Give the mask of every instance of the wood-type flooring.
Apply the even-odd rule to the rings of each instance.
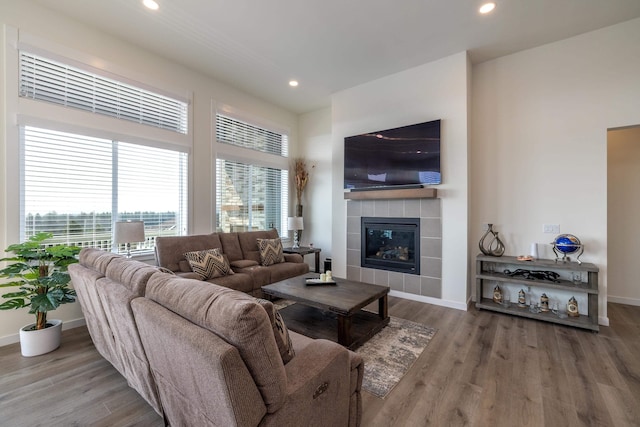
[[[426,349],[401,381],[384,400],[364,392],[362,426],[634,426],[640,426],[640,307],[609,303],[608,308],[610,327],[601,327],[598,333],[471,308],[468,312],[390,297],[388,314],[425,324],[439,330]],[[57,350],[46,355],[30,358],[21,357],[18,344],[0,347],[0,425],[7,427],[64,426],[163,426],[162,420],[111,365],[99,356],[91,342],[85,326],[63,331],[63,345]]]

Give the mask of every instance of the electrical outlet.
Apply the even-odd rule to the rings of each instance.
[[[558,234],[560,233],[560,225],[558,224],[543,224],[543,233]]]

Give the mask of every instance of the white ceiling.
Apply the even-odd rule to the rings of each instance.
[[[172,60],[294,112],[301,113],[330,105],[330,95],[335,92],[467,50],[474,64],[639,17],[640,0],[497,0],[497,9],[489,16],[481,16],[476,12],[482,0],[157,0],[161,8],[153,13],[142,6],[141,0],[33,0],[42,5]],[[298,79],[301,85],[295,89],[288,86],[289,79]]]

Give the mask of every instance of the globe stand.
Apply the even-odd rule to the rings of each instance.
[[[578,258],[583,254],[584,246],[581,244],[559,245],[555,242],[552,243],[554,255],[555,253],[556,257],[555,261],[557,262],[560,260],[563,262],[568,262],[572,260],[568,255],[578,252],[576,256],[576,262],[581,265],[582,261]],[[565,249],[568,245],[576,249],[572,250],[574,251],[566,252],[561,249],[557,247],[559,246]]]

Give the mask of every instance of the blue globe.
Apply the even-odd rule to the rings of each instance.
[[[571,234],[561,234],[556,237],[554,241],[554,245],[559,251],[565,254],[570,254],[575,252],[579,250],[581,243],[579,239],[575,236]]]

